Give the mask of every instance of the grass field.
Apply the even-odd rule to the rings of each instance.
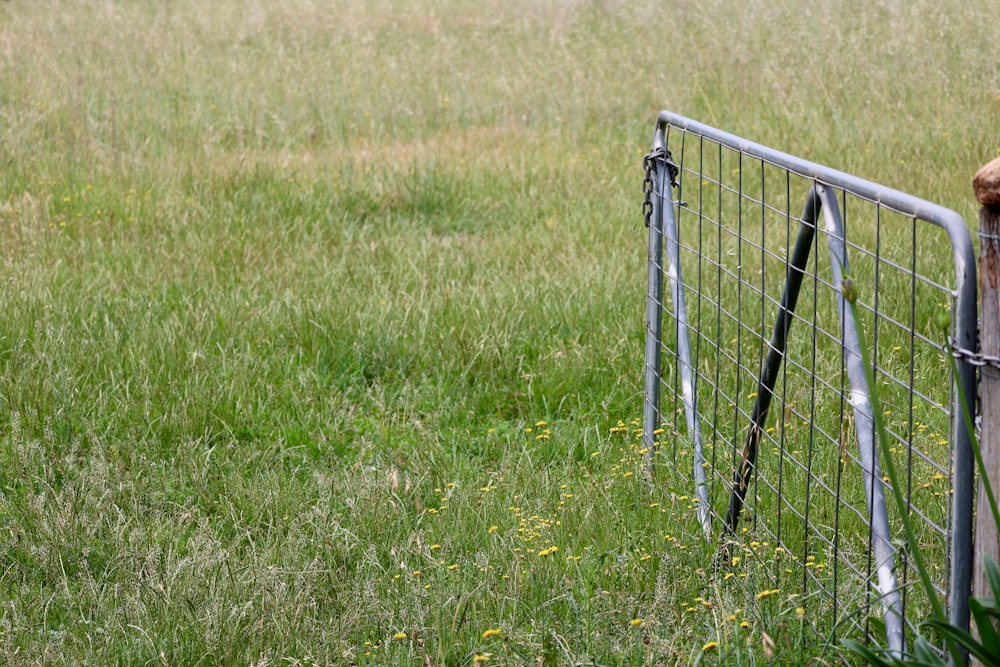
[[[756,580],[714,576],[684,481],[667,473],[648,485],[633,430],[641,410],[646,235],[640,215],[642,164],[657,111],[667,107],[758,141],[936,201],[974,220],[971,175],[1000,150],[1000,58],[990,3],[755,0],[694,2],[405,0],[248,2],[11,0],[0,4],[0,630],[0,660],[6,664],[318,665],[335,664],[798,664],[837,656],[806,628],[797,601],[762,593]]]

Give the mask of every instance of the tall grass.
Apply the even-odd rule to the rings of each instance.
[[[0,656],[10,664],[317,664],[622,663],[801,663],[825,647],[799,641],[803,622],[796,601],[761,593],[760,582],[713,575],[686,486],[666,479],[646,485],[632,420],[640,411],[644,248],[639,211],[641,163],[658,109],[669,107],[760,141],[941,202],[971,218],[968,178],[996,149],[999,82],[988,3],[761,2],[478,2],[422,0],[263,3],[164,1],[79,3],[13,0],[0,6],[0,278]]]

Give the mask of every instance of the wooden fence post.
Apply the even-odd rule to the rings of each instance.
[[[982,206],[979,216],[980,251],[979,255],[980,307],[980,353],[987,358],[1000,358],[1000,249],[1000,158],[996,158],[978,170],[973,181],[975,195]],[[981,432],[979,441],[985,469],[979,471],[980,476],[987,474],[995,490],[1000,482],[1000,369],[986,365],[980,369]],[[1000,563],[1000,536],[980,480],[977,490],[975,536],[973,558],[973,597],[992,597],[983,565],[984,557],[989,555],[995,562]],[[974,403],[974,397],[968,397],[971,410]]]

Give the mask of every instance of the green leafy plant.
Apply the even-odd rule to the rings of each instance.
[[[1000,609],[997,605],[997,600],[1000,596],[1000,567],[987,556],[984,564],[993,597],[972,599],[969,604],[978,639],[971,633],[948,622],[931,618],[920,626],[931,629],[947,641],[964,648],[982,664],[987,666],[1000,665],[1000,636],[993,621],[1000,621]],[[948,664],[925,636],[921,635],[914,640],[912,656],[898,657],[883,649],[873,649],[853,640],[845,639],[841,642],[849,651],[861,657],[867,664],[879,667],[910,666],[944,667]]]
[[[1000,665],[1000,636],[993,621],[1000,620],[1000,610],[997,605],[997,600],[1000,596],[1000,567],[987,555],[984,564],[993,597],[972,599],[969,605],[978,636],[978,640],[968,632],[947,623],[943,623],[933,619],[926,622],[923,626],[932,628],[944,637],[958,643],[985,665]]]

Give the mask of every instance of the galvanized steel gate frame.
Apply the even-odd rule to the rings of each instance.
[[[949,239],[954,266],[953,344],[965,349],[977,350],[977,296],[976,263],[971,238],[964,220],[951,210],[875,183],[763,146],[666,110],[658,115],[653,140],[651,213],[649,231],[643,432],[644,448],[653,453],[659,445],[657,432],[662,423],[660,407],[660,353],[662,348],[663,274],[667,274],[677,332],[676,349],[688,438],[694,450],[692,469],[700,523],[707,539],[712,539],[711,514],[705,476],[705,463],[690,341],[676,219],[677,208],[683,204],[673,196],[673,177],[667,142],[671,127],[812,181],[786,275],[784,291],[764,361],[740,465],[735,469],[724,531],[735,534],[747,487],[756,464],[757,447],[782,359],[805,266],[821,216],[827,234],[832,282],[837,286],[849,264],[836,191],[846,192],[943,229]],[[883,608],[889,650],[905,651],[905,631],[895,572],[895,557],[881,484],[871,483],[880,475],[869,395],[854,318],[841,293],[837,302],[844,337],[842,342],[870,515],[877,584]],[[963,418],[959,392],[974,398],[976,389],[975,367],[959,357],[951,413],[953,434],[949,612],[952,624],[965,628],[969,626],[974,470],[971,437]],[[665,245],[667,266],[662,266]]]

